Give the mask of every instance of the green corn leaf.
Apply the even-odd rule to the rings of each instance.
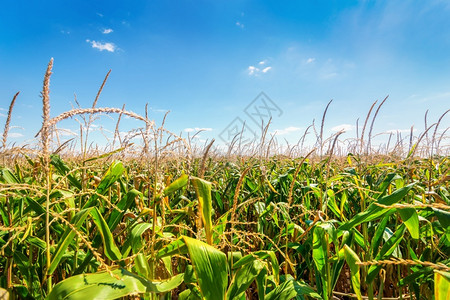
[[[349,221],[340,226],[338,230],[349,230],[353,227],[365,222],[368,222],[379,218],[383,216],[390,209],[385,209],[373,203],[367,208],[366,211],[359,213]],[[408,185],[395,191],[391,194],[380,198],[377,202],[378,204],[387,205],[391,205],[396,203],[403,199],[412,188],[415,183]]]
[[[375,256],[377,255],[383,236],[388,220],[389,220],[389,216],[385,216],[380,222],[379,224],[378,224],[372,239],[371,244],[372,255]]]
[[[163,195],[166,196],[168,196],[172,194],[176,191],[182,188],[187,185],[189,178],[189,176],[185,174],[184,174],[174,181],[164,189]]]
[[[107,257],[112,260],[116,261],[121,259],[122,257],[121,253],[115,243],[111,232],[106,222],[96,207],[91,210],[91,215],[93,220],[97,227],[102,239],[104,247],[104,251]]]
[[[329,224],[319,223],[315,227],[313,233],[313,259],[318,272],[318,274],[321,280],[322,288],[322,295],[324,299],[328,299],[329,290],[331,288],[328,283],[328,277],[332,274],[329,274],[328,247],[329,239],[329,235],[325,227],[320,225],[327,225]]]
[[[241,267],[236,273],[226,295],[226,299],[231,300],[238,299],[242,296],[265,266],[265,264],[258,260],[254,260],[254,261]]]
[[[115,150],[102,154],[98,156],[92,157],[84,161],[85,163],[88,162],[104,158],[112,155],[119,152],[123,151],[125,148],[126,147],[122,147]]]
[[[48,296],[46,300],[75,300],[98,299],[115,299],[133,294],[147,294],[151,292],[160,293],[166,292],[175,289],[183,280],[183,274],[177,275],[167,280],[161,281],[151,281],[122,269],[119,269],[112,272],[113,276],[106,272],[90,274],[83,274],[71,277],[57,284]]]
[[[156,260],[167,256],[171,256],[175,254],[184,254],[188,253],[188,250],[185,242],[184,239],[180,238],[170,243],[157,252],[156,256]]]
[[[278,283],[279,281],[279,273],[280,269],[279,264],[274,251],[262,250],[261,251],[257,251],[247,255],[238,260],[237,262],[233,264],[233,269],[235,269],[239,268],[244,265],[254,261],[256,259],[262,260],[266,260],[270,263],[272,271],[272,273],[274,276],[275,282]]]
[[[438,219],[441,225],[444,229],[446,233],[447,239],[450,240],[450,212],[445,211],[440,209],[433,208],[434,213]]]
[[[207,243],[211,245],[212,243],[212,206],[211,187],[211,183],[200,178],[192,177],[192,182],[196,191],[199,203],[199,206],[201,213],[202,218],[205,228]]]
[[[434,284],[435,300],[446,300],[450,299],[450,273],[448,272],[439,271],[435,270],[434,275]]]
[[[381,260],[386,258],[392,254],[395,250],[401,241],[403,237],[406,227],[403,222],[398,228],[394,234],[389,238],[383,246],[380,251],[375,258],[375,260]],[[371,265],[366,278],[366,282],[370,284],[375,278],[379,272],[382,267],[377,265]]]
[[[205,243],[195,239],[183,236],[183,240],[185,241],[198,283],[200,291],[204,299],[209,300],[218,300],[224,299],[228,281],[227,266],[227,259],[224,253]]]
[[[49,269],[47,272],[50,276],[55,271],[61,259],[69,245],[74,241],[76,234],[71,227],[67,226],[63,234],[59,239],[59,242],[51,261]],[[88,208],[80,211],[73,218],[71,223],[73,228],[77,230],[80,229],[87,217],[91,213],[92,208]]]
[[[98,185],[95,192],[85,204],[83,207],[84,208],[90,207],[95,205],[99,196],[97,195],[105,195],[108,190],[122,175],[125,170],[124,166],[123,166],[122,162],[118,161],[114,161],[110,166]]]
[[[53,154],[49,157],[51,158],[51,163],[59,174],[63,176],[66,176],[72,186],[76,187],[79,190],[81,190],[81,183],[71,172],[71,170],[61,158],[59,155]]]
[[[302,296],[309,296],[309,298],[317,299],[322,300],[323,298],[310,286],[308,284],[293,280],[291,276],[289,279],[278,286],[270,292],[265,296],[264,300],[287,300],[294,299],[298,297],[303,297],[299,299],[305,298]]]
[[[403,221],[411,235],[412,239],[419,239],[419,220],[418,215],[416,209],[412,208],[398,208],[397,210],[399,213]]]
[[[357,296],[358,300],[362,300],[361,289],[360,291],[361,286],[360,277],[360,267],[357,263],[361,262],[359,258],[355,252],[347,245],[344,245],[344,247],[345,259],[350,269],[351,273],[351,280],[354,291]]]
[[[9,184],[13,184],[20,183],[19,180],[11,170],[7,168],[4,168],[0,169],[0,180],[5,183]]]

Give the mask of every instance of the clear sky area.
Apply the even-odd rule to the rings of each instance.
[[[81,107],[90,107],[107,72],[112,70],[98,102],[97,107],[122,107],[142,115],[148,102],[150,118],[160,124],[166,111],[170,111],[165,122],[166,128],[185,137],[202,130],[196,137],[201,144],[213,138],[226,144],[230,128],[243,123],[257,134],[260,126],[258,117],[272,117],[269,133],[276,134],[279,140],[296,143],[313,120],[318,128],[327,103],[332,99],[324,126],[324,135],[329,136],[343,128],[346,132],[342,137],[356,137],[356,121],[361,126],[373,102],[389,97],[379,111],[373,130],[381,138],[391,132],[400,132],[408,136],[412,125],[417,136],[425,130],[424,115],[428,109],[428,125],[433,124],[450,106],[450,1],[225,1],[141,1],[43,1],[3,0],[0,14],[0,124],[4,124],[9,104],[16,92],[20,91],[13,113],[8,143],[19,145],[32,142],[42,123],[42,101],[40,97],[45,70],[50,59],[54,57],[54,66],[50,84],[51,117],[75,107],[75,95]],[[95,135],[99,143],[114,129],[117,116],[101,116],[92,128],[104,128],[104,133]],[[74,120],[67,120],[57,126],[65,130],[60,134],[67,138],[76,137],[80,125]],[[139,122],[123,118],[120,131],[145,126]],[[441,121],[441,131],[450,126],[450,113]]]

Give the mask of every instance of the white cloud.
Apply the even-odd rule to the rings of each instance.
[[[104,15],[100,13],[96,13],[99,17],[103,17]]]
[[[20,133],[16,133],[12,132],[13,133],[8,133],[8,137],[13,138],[20,138],[24,136],[24,135]]]
[[[346,132],[349,131],[351,131],[354,127],[354,125],[348,124],[341,124],[336,126],[335,126],[331,128],[331,131],[336,132],[342,131],[342,130]]]
[[[237,26],[241,28],[244,28],[245,27],[243,23],[242,25],[242,23],[238,21],[234,24]]]
[[[309,58],[306,60],[306,64],[309,64],[314,62],[315,60],[315,58]]]
[[[101,32],[104,34],[108,34],[113,32],[113,29],[109,28],[105,29]]]
[[[385,132],[388,133],[394,133],[392,134],[401,133],[410,133],[411,131],[411,129],[392,129]],[[416,132],[417,129],[413,128],[413,132]]]
[[[248,69],[249,75],[253,75],[257,72],[259,72],[259,68],[257,68],[254,66],[249,66]]]
[[[6,111],[6,109],[0,107],[0,111]]]
[[[208,131],[212,131],[214,129],[210,128],[202,128],[197,127],[193,128],[185,128],[184,131],[189,133],[190,132]]]
[[[0,117],[7,117],[7,115],[2,113],[0,113]]]
[[[103,43],[102,42],[92,41],[88,39],[85,41],[89,43],[93,46],[92,47],[97,49],[101,51],[105,50],[109,52],[114,52],[117,48],[115,44],[107,42]]]
[[[302,130],[302,128],[291,126],[283,129],[278,129],[273,132],[274,134],[279,135],[285,135],[290,133],[295,132]]]
[[[259,66],[262,66],[260,67],[258,67],[251,65],[247,68],[248,74],[248,75],[253,76],[258,76],[261,74],[265,74],[271,70],[272,68],[273,67],[269,66],[262,68],[266,63],[267,65],[267,60],[263,60],[258,63]]]

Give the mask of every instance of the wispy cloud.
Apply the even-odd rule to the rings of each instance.
[[[272,68],[271,66],[266,66],[267,64],[267,60],[263,60],[258,63],[257,66],[251,65],[247,68],[248,75],[253,76],[258,76],[261,74],[265,74],[269,72]]]
[[[0,112],[0,117],[6,117],[8,115],[1,113]]]
[[[236,26],[243,29],[245,27],[244,24],[240,23],[242,22],[237,21],[235,24]]]
[[[343,131],[348,132],[346,131],[351,131],[354,127],[354,125],[348,124],[342,124],[335,126],[331,128],[331,131],[336,132]]]
[[[411,131],[411,129],[390,129],[392,130],[387,130],[386,133],[394,133],[392,134],[401,133],[410,133]],[[414,128],[413,127],[413,132],[415,132],[418,130]]]
[[[280,135],[285,135],[302,130],[302,128],[298,127],[291,126],[283,129],[278,129],[273,132],[273,134]]]
[[[113,32],[113,29],[109,28],[105,29],[103,29],[102,32],[104,34],[108,34]]]
[[[97,12],[96,14],[100,17],[104,17],[104,15],[100,13]]]
[[[110,52],[114,52],[117,48],[117,46],[115,44],[107,42],[103,43],[102,42],[92,41],[88,39],[85,41],[89,43],[93,46],[91,47],[97,49],[100,51],[106,50],[106,51]]]
[[[314,58],[309,58],[306,60],[306,64],[310,64],[314,62],[315,62],[316,59]]]
[[[20,138],[24,136],[24,135],[20,133],[10,132],[12,133],[8,133],[8,137],[11,138]]]
[[[189,133],[190,132],[208,131],[212,131],[214,129],[210,128],[202,128],[197,127],[193,128],[185,128],[184,131]]]

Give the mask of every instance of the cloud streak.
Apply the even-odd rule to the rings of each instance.
[[[185,128],[184,131],[189,133],[192,132],[207,131],[211,131],[214,129],[210,128],[202,128],[197,127],[193,128]]]
[[[247,71],[249,76],[259,76],[259,75],[268,73],[272,68],[271,66],[264,66],[267,64],[267,60],[262,60],[264,61],[260,61],[257,65],[259,66],[250,65],[247,69]]]
[[[117,51],[117,47],[114,43],[106,42],[104,43],[95,41],[95,40],[92,41],[88,39],[85,41],[89,43],[93,46],[91,47],[100,50],[98,51],[103,51],[105,50],[109,52],[115,52],[116,49]]]
[[[273,134],[280,135],[285,135],[302,130],[302,128],[298,127],[290,126],[283,129],[278,129],[273,132]]]

